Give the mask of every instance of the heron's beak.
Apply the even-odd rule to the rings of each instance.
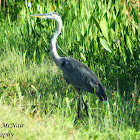
[[[29,15],[32,17],[45,18],[47,18],[48,15],[44,14],[35,14],[33,15]]]

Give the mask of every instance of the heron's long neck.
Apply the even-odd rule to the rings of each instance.
[[[57,24],[57,28],[55,32],[53,34],[51,38],[50,49],[51,54],[54,61],[56,65],[60,68],[61,66],[61,61],[60,63],[61,58],[58,54],[56,45],[57,39],[60,33],[61,33],[62,25],[62,20],[57,21],[56,19]]]

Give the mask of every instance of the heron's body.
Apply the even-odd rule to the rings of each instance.
[[[69,57],[60,57],[57,52],[56,42],[58,37],[61,32],[62,26],[62,20],[60,16],[56,13],[55,12],[51,12],[51,13],[36,15],[31,15],[34,17],[39,17],[44,18],[55,19],[57,23],[57,28],[55,32],[52,36],[51,38],[50,49],[51,54],[54,61],[57,66],[62,70],[63,74],[64,77],[67,82],[68,83],[73,85],[78,92],[79,94],[79,100],[78,115],[79,117],[79,113],[81,105],[81,100],[84,102],[87,113],[88,116],[88,114],[87,107],[81,95],[80,90],[81,89],[85,91],[93,93],[96,92],[97,96],[102,100],[107,100],[107,98],[105,92],[101,83],[98,79],[94,72],[90,70],[87,66],[73,58]]]
[[[102,97],[105,98],[107,98],[104,96],[106,96],[101,84],[94,72],[90,70],[87,66],[80,62],[75,59],[74,59],[70,57],[66,57],[62,58],[62,60],[61,69],[63,73],[63,75],[66,81],[79,89],[81,89],[88,92],[94,93],[94,90],[101,100],[103,100]]]

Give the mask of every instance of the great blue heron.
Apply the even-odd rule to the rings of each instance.
[[[87,106],[83,99],[82,94],[81,96],[80,89],[81,89],[85,91],[93,93],[96,92],[97,96],[103,101],[103,100],[107,100],[107,96],[106,96],[105,92],[101,83],[98,79],[94,72],[90,70],[87,66],[73,58],[69,57],[60,57],[58,54],[56,45],[57,39],[62,29],[62,20],[60,16],[60,15],[55,12],[52,12],[44,14],[39,14],[31,15],[31,17],[35,17],[52,19],[56,20],[57,24],[57,28],[55,32],[53,34],[51,38],[50,47],[50,51],[53,59],[56,65],[62,70],[64,78],[67,82],[68,84],[72,84],[75,88],[77,91],[79,95],[78,114],[78,119],[81,108],[81,100],[84,103],[87,115],[88,115],[88,111]]]

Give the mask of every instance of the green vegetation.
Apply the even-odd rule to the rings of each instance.
[[[31,7],[27,0],[9,0],[5,1],[1,1],[0,21],[0,138],[4,133],[8,134],[4,138],[10,138],[10,133],[14,133],[13,139],[101,139],[140,139],[140,133],[139,121],[140,115],[140,97],[139,99],[140,87],[140,44],[138,30],[139,25],[138,16],[138,3],[132,0],[117,1],[111,0],[102,0],[98,1],[94,0],[81,0],[77,1],[71,0],[59,0],[55,2],[37,0],[32,3]],[[50,38],[56,27],[55,21],[51,20],[32,18],[29,16],[32,14],[51,12],[53,4],[54,11],[59,13],[62,17],[63,21],[63,26],[62,33],[58,39],[58,51],[61,56],[71,56],[84,63],[94,71],[101,79],[108,97],[108,103],[100,102],[97,96],[83,91],[83,96],[89,108],[89,118],[87,117],[83,106],[81,114],[81,118],[76,120],[77,116],[77,109],[78,97],[77,93],[72,86],[67,84],[63,78],[62,73],[55,65],[52,60],[50,55],[49,48]],[[25,124],[22,128],[18,128],[17,124]],[[7,123],[11,128],[5,125]]]

